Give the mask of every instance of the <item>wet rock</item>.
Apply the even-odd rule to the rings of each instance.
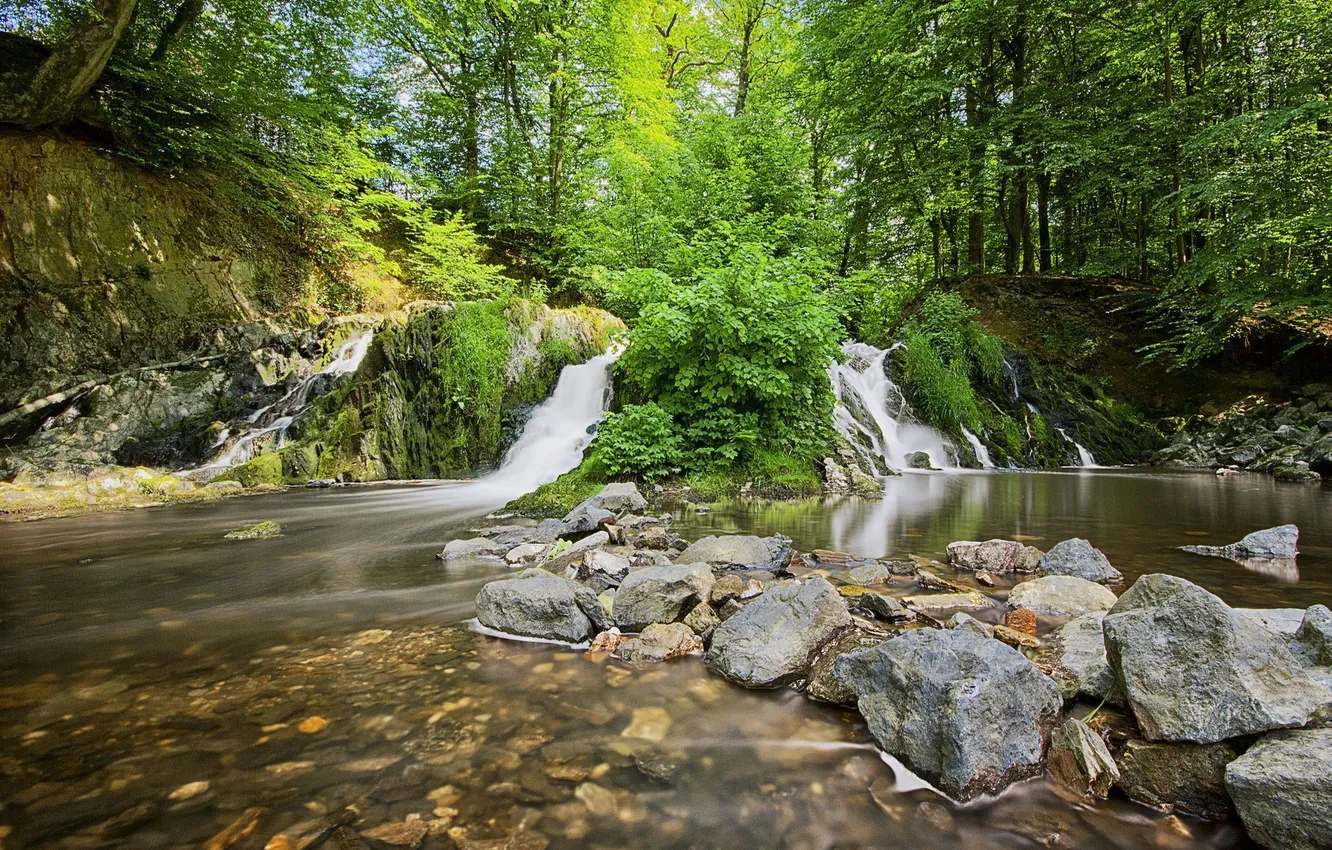
[[[998,574],[1019,572],[1024,573],[1035,572],[1039,566],[1041,551],[1013,540],[992,539],[984,542],[960,541],[951,543],[946,547],[947,561],[956,568],[976,571],[983,570]]]
[[[1332,665],[1332,613],[1325,605],[1314,605],[1307,609],[1295,637],[1298,646],[1298,654],[1314,665],[1322,666]]]
[[[1124,577],[1109,561],[1101,551],[1095,548],[1086,539],[1075,538],[1059,542],[1038,560],[1038,571],[1044,575],[1071,576],[1107,585],[1118,585],[1123,583]]]
[[[1281,559],[1294,558],[1298,553],[1298,528],[1293,523],[1251,533],[1236,543],[1223,546],[1205,546],[1191,545],[1179,547],[1186,552],[1232,558],[1264,558]]]
[[[966,800],[982,793],[995,793],[1014,781],[1040,773],[1049,733],[1062,706],[1058,685],[1012,647],[959,630],[922,629],[907,632],[876,647],[845,654],[833,665],[837,680],[857,695],[857,705],[879,745],[950,796]]]
[[[1020,649],[1036,649],[1042,646],[1041,641],[1033,636],[1005,625],[995,625],[994,629],[993,638],[1010,646]]]
[[[926,470],[937,469],[933,465],[929,452],[921,451],[906,453],[905,460],[908,468]]]
[[[534,543],[526,543],[517,546],[507,552],[504,557],[505,561],[512,566],[522,566],[529,565],[544,558],[550,551],[552,547],[550,544]]]
[[[877,561],[873,561],[853,568],[848,572],[848,578],[856,584],[861,585],[879,584],[887,581],[892,576],[887,567]]]
[[[969,591],[960,593],[921,594],[903,597],[902,602],[911,608],[923,611],[971,610],[982,610],[996,606],[992,600],[977,592]]]
[[[669,548],[671,539],[667,529],[661,526],[650,526],[642,531],[634,541],[634,545],[638,548],[660,551]]]
[[[360,832],[362,837],[397,847],[416,847],[422,844],[428,835],[429,830],[424,820],[417,814],[412,814],[402,821],[393,823],[388,823]]]
[[[604,653],[613,653],[630,638],[622,634],[616,628],[608,631],[600,632],[592,640],[587,650],[587,654]]]
[[[613,512],[584,503],[575,508],[562,519],[566,535],[584,534],[595,531],[602,523],[615,520],[615,516]]]
[[[582,507],[593,507],[618,514],[622,512],[639,512],[647,509],[647,501],[632,482],[606,484],[598,493],[581,503],[574,511]]]
[[[484,537],[476,538],[453,540],[446,544],[445,548],[438,556],[439,560],[450,561],[468,559],[499,559],[507,552],[506,546]]]
[[[736,574],[728,574],[719,577],[714,585],[710,595],[711,602],[715,605],[720,605],[730,600],[738,600],[746,589],[746,581]]]
[[[953,593],[969,593],[971,589],[956,583],[944,579],[929,570],[918,569],[915,574],[917,582],[924,589]]]
[[[857,606],[860,610],[878,619],[895,623],[909,622],[915,619],[915,614],[894,597],[884,594],[868,591],[863,593],[858,597]]]
[[[553,544],[562,537],[570,533],[568,527],[561,521],[557,519],[546,519],[539,523],[535,529],[530,530],[528,539],[534,543]]]
[[[722,621],[713,608],[705,603],[700,603],[684,618],[683,623],[691,629],[701,640],[706,641],[710,639],[716,628]]]
[[[593,782],[586,782],[578,786],[575,792],[575,797],[584,803],[590,813],[597,817],[609,817],[614,815],[618,808],[615,794],[608,789]]]
[[[656,705],[633,709],[631,722],[621,733],[621,737],[648,741],[654,743],[662,742],[673,723],[672,716],[663,708]]]
[[[517,547],[527,541],[532,529],[526,526],[514,525],[501,525],[481,528],[476,530],[477,535],[493,541],[500,546],[507,548]]]
[[[763,538],[751,535],[725,535],[705,537],[689,545],[677,559],[680,563],[691,563],[704,562],[716,569],[728,571],[767,570],[775,574],[783,572],[789,563],[793,553],[788,539],[778,536]]]
[[[755,599],[716,628],[706,657],[708,666],[729,680],[748,687],[777,687],[803,677],[816,650],[842,629],[850,625],[852,620],[836,590],[822,577],[814,577],[803,581],[791,581],[778,585]]]
[[[634,753],[633,758],[634,766],[641,774],[654,782],[665,785],[671,784],[678,773],[681,766],[678,760],[655,750]]]
[[[177,802],[191,799],[205,793],[209,790],[210,784],[208,780],[201,780],[182,785],[171,792],[168,796],[169,800]]]
[[[834,664],[840,656],[853,651],[877,646],[887,640],[887,635],[869,631],[856,626],[838,634],[817,650],[813,657],[807,676],[806,694],[817,701],[854,706],[856,694],[837,680],[834,671]]]
[[[697,605],[710,597],[715,580],[708,566],[702,563],[682,564],[637,569],[629,572],[622,582],[615,598],[614,617],[616,624],[627,631],[640,631],[651,623],[670,623],[679,621]]]
[[[629,572],[630,564],[629,559],[601,549],[593,549],[584,553],[578,562],[567,569],[574,573],[565,577],[582,581],[598,576],[604,578],[612,585],[618,585]]]
[[[1051,735],[1048,757],[1048,766],[1051,776],[1058,782],[1086,799],[1105,799],[1112,785],[1120,779],[1120,772],[1102,738],[1081,720],[1070,718],[1055,728]]]
[[[1252,620],[1233,611],[1220,598],[1185,580],[1162,573],[1140,577],[1107,614],[1103,622],[1108,662],[1146,739],[1211,743],[1246,734],[1305,725],[1321,706],[1332,700],[1332,694],[1312,680],[1279,638]]]
[[[1102,625],[1105,612],[1092,612],[1077,618],[1064,625],[1055,634],[1055,648],[1058,667],[1067,673],[1070,684],[1068,696],[1082,695],[1098,701],[1106,698],[1114,688],[1115,678],[1107,660]]]
[[[233,540],[250,540],[269,539],[280,535],[283,526],[273,520],[264,520],[243,528],[231,531],[224,535],[224,539]]]
[[[1313,729],[1271,734],[1265,737],[1226,768],[1225,784],[1247,830],[1256,841],[1266,847],[1283,850],[1325,850],[1332,845],[1332,737],[1332,729]]]
[[[1237,755],[1234,749],[1226,743],[1208,744],[1156,743],[1133,739],[1127,742],[1117,758],[1120,775],[1118,785],[1131,799],[1155,807],[1180,811],[1207,819],[1224,819],[1230,811],[1230,802],[1225,785],[1226,767]]]
[[[994,638],[994,626],[983,622],[964,612],[956,612],[947,622],[947,628],[955,630],[964,630],[981,637],[988,638]]]
[[[595,595],[589,589],[540,569],[530,568],[513,578],[488,583],[481,589],[476,601],[478,622],[489,628],[514,635],[578,643],[605,629],[608,625],[604,610]]]
[[[670,659],[683,656],[703,650],[703,644],[699,637],[689,627],[682,623],[654,623],[645,627],[639,636],[630,639],[620,646],[619,651],[620,657],[627,662],[635,665],[660,663]]]
[[[1103,585],[1077,577],[1057,575],[1043,577],[1018,584],[1010,593],[1007,603],[1014,608],[1024,608],[1038,615],[1073,618],[1095,611],[1107,611],[1116,603],[1116,596]]]

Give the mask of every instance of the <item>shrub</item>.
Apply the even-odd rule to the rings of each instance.
[[[670,414],[655,403],[627,406],[619,414],[609,414],[599,428],[597,436],[589,454],[590,461],[607,477],[630,476],[651,480],[677,472],[683,459],[683,440]]]

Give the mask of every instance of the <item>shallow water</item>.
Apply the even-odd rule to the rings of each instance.
[[[902,791],[854,713],[816,704],[793,691],[753,692],[726,685],[689,658],[641,671],[557,647],[495,640],[463,629],[479,585],[508,571],[493,565],[442,565],[433,555],[490,509],[467,485],[436,484],[305,491],[138,512],[0,525],[0,845],[53,847],[302,846],[324,815],[355,806],[359,832],[394,823],[402,833],[429,827],[428,848],[505,838],[491,847],[978,847],[1244,847],[1238,827],[1169,817],[1118,798],[1091,807],[1067,801],[1042,780],[1023,783],[999,798],[958,807],[924,789]],[[1085,472],[912,475],[890,481],[884,502],[727,503],[704,515],[679,505],[677,528],[691,539],[716,530],[788,533],[801,549],[836,548],[866,555],[940,555],[950,540],[1022,535],[1043,548],[1071,535],[1089,537],[1130,577],[1160,569],[1198,581],[1238,606],[1306,605],[1332,600],[1332,491],[1257,477],[1102,470]],[[1238,564],[1174,551],[1182,542],[1223,543],[1281,521],[1302,526],[1298,580],[1249,572]],[[260,519],[282,522],[281,538],[224,542],[224,532]]]

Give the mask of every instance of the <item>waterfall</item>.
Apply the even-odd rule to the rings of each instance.
[[[934,467],[952,466],[950,445],[937,431],[914,421],[908,404],[900,389],[888,376],[887,359],[893,348],[881,349],[866,344],[850,341],[841,346],[846,363],[831,363],[829,373],[837,403],[834,414],[834,425],[858,452],[882,472],[909,468],[906,455],[920,451],[928,452]]]
[[[1091,452],[1071,438],[1063,428],[1056,428],[1056,430],[1064,440],[1072,444],[1075,448],[1077,452],[1079,460],[1078,467],[1097,467],[1099,466]]]
[[[1012,390],[1012,397],[1014,401],[1020,400],[1020,393],[1017,368],[1010,362],[1009,357],[1005,355],[1002,361],[1004,374],[1008,376],[1011,382]]]
[[[963,435],[971,447],[977,460],[980,464],[982,468],[989,469],[995,468],[993,461],[987,448],[977,436],[965,428],[962,428]]]
[[[309,409],[311,393],[322,383],[321,395],[340,377],[354,373],[364,358],[373,339],[373,331],[364,331],[353,336],[339,347],[330,361],[319,370],[303,378],[277,401],[251,412],[241,424],[250,426],[233,444],[202,469],[223,470],[250,461],[271,441],[274,448],[280,449],[285,445],[286,435],[291,424]],[[224,429],[214,448],[220,447],[233,432],[229,429]]]

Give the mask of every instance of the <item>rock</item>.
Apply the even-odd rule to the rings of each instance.
[[[1013,608],[1005,613],[1004,623],[1009,629],[1034,637],[1038,634],[1038,623],[1035,613],[1025,608]]]
[[[209,780],[201,780],[188,783],[177,788],[168,795],[169,800],[178,802],[188,800],[198,796],[208,791],[210,786]]]
[[[845,654],[834,663],[836,679],[857,695],[857,705],[879,745],[950,796],[965,800],[982,793],[996,793],[1012,782],[1041,772],[1048,735],[1062,706],[1058,685],[1012,647],[960,630],[919,629],[905,633],[878,646]]]
[[[875,561],[852,568],[848,573],[849,579],[857,585],[870,585],[886,582],[892,575],[882,563]]]
[[[580,508],[595,508],[616,514],[623,512],[639,512],[647,509],[647,502],[633,482],[609,483],[596,494],[578,505],[569,515],[577,513]]]
[[[1292,524],[1288,524],[1251,533],[1236,543],[1223,546],[1205,546],[1191,545],[1179,547],[1183,550],[1199,554],[1241,559],[1248,558],[1266,558],[1281,559],[1294,558],[1298,553],[1298,527]]]
[[[381,842],[394,846],[409,847],[416,847],[423,843],[429,831],[428,827],[419,814],[410,814],[403,821],[383,824],[360,833],[362,837]]]
[[[905,460],[908,468],[929,470],[937,468],[933,466],[929,453],[924,451],[918,451],[905,454]]]
[[[542,568],[556,574],[566,575],[571,567],[577,572],[587,552],[609,544],[609,534],[605,531],[598,531],[584,536],[570,545],[553,558],[542,563]]]
[[[669,547],[670,539],[667,529],[661,526],[651,526],[646,528],[639,534],[634,543],[635,547],[653,550],[664,550]]]
[[[601,632],[593,638],[586,652],[590,654],[603,653],[613,653],[623,644],[629,640],[628,636],[622,635],[616,628],[608,631]]]
[[[1044,575],[1071,576],[1107,585],[1120,585],[1125,581],[1122,573],[1115,569],[1103,553],[1094,547],[1086,539],[1075,538],[1059,542],[1038,560],[1038,571]]]
[[[993,638],[1018,649],[1035,649],[1040,648],[1042,644],[1036,637],[1004,625],[995,625]]]
[[[1106,798],[1111,786],[1120,779],[1120,773],[1113,758],[1101,737],[1080,720],[1069,717],[1051,733],[1048,757],[1049,772],[1056,781],[1088,800]]]
[[[608,627],[606,612],[590,589],[537,568],[528,568],[513,578],[488,583],[481,590],[476,599],[477,620],[486,627],[512,635],[579,643]]]
[[[575,792],[575,797],[584,803],[590,813],[597,817],[606,817],[613,816],[617,812],[618,806],[615,795],[612,791],[592,782],[584,782],[578,786]]]
[[[879,645],[887,639],[886,635],[856,627],[842,631],[817,650],[811,661],[806,684],[806,695],[818,701],[844,705],[855,705],[856,694],[836,680],[834,665],[838,657],[850,652]]]
[[[746,589],[746,581],[736,574],[727,574],[717,579],[710,595],[710,601],[715,605],[720,605],[730,600],[739,599]]]
[[[978,592],[970,591],[963,593],[925,594],[902,597],[902,602],[909,607],[923,611],[972,610],[981,610],[994,607],[996,603]]]
[[[918,569],[915,575],[918,583],[922,587],[926,589],[952,593],[968,593],[971,589],[953,582],[945,580],[929,570]]]
[[[501,544],[484,537],[454,540],[447,543],[443,551],[437,556],[440,560],[449,561],[469,559],[497,559],[502,557],[508,549]]]
[[[673,722],[671,717],[665,709],[658,706],[649,706],[633,709],[631,723],[621,733],[621,737],[644,740],[654,743],[661,743]]]
[[[568,577],[583,581],[595,576],[604,577],[611,585],[618,585],[628,573],[630,569],[629,559],[601,549],[593,549],[584,552],[579,562],[571,567],[576,574]]]
[[[1294,608],[1260,609],[1246,608],[1234,608],[1235,612],[1258,623],[1280,637],[1293,641],[1304,620],[1306,612],[1302,609]]]
[[[861,559],[847,553],[834,550],[820,549],[815,549],[810,553],[819,568],[827,570],[847,570],[854,564],[858,563]]]
[[[583,534],[594,531],[599,528],[602,523],[614,520],[615,516],[613,512],[591,505],[584,503],[576,507],[562,519],[566,535]]]
[[[992,573],[1034,572],[1038,569],[1041,556],[1040,550],[1013,540],[992,539],[984,542],[960,541],[948,544],[946,554],[948,562],[959,569],[965,569],[974,571],[985,570]]]
[[[708,641],[717,627],[722,621],[713,608],[706,603],[700,603],[684,618],[683,623],[687,626],[703,641]]]
[[[1312,729],[1271,734],[1265,737],[1227,767],[1225,777],[1226,788],[1250,836],[1265,847],[1283,850],[1325,850],[1332,845],[1332,737],[1332,729]]]
[[[528,565],[545,557],[552,548],[550,544],[534,543],[526,543],[517,546],[507,552],[504,557],[505,561],[511,565]]]
[[[709,599],[715,580],[707,564],[700,563],[647,567],[631,571],[623,580],[615,598],[614,614],[616,624],[626,631],[639,631],[653,623],[669,623],[681,620],[699,603]]]
[[[504,525],[481,528],[476,530],[479,536],[489,539],[506,548],[515,547],[527,541],[532,529],[526,526],[514,525]]]
[[[1306,724],[1320,707],[1332,700],[1332,694],[1312,680],[1279,638],[1257,623],[1233,611],[1218,597],[1183,579],[1161,573],[1140,577],[1107,614],[1103,622],[1108,661],[1145,738],[1154,740],[1212,743],[1238,736]]]
[[[280,535],[282,528],[280,524],[271,520],[264,520],[247,527],[231,531],[224,535],[224,539],[233,540],[250,540],[269,539]]]
[[[657,663],[703,650],[702,641],[689,627],[681,623],[653,623],[645,628],[639,636],[630,639],[621,645],[619,649],[620,657],[627,662],[634,664],[644,664]]]
[[[1153,806],[1178,810],[1206,819],[1223,819],[1229,815],[1230,802],[1225,785],[1226,766],[1238,755],[1229,744],[1154,743],[1135,739],[1127,742],[1119,754],[1117,761],[1120,773],[1119,786],[1131,799]]]
[[[788,539],[778,536],[763,538],[751,535],[725,535],[704,537],[688,546],[676,560],[681,563],[704,562],[715,568],[728,571],[767,570],[776,574],[784,571],[793,553]]]
[[[842,629],[850,625],[852,620],[836,590],[822,577],[814,577],[803,581],[794,580],[773,587],[726,620],[715,630],[707,657],[708,666],[729,680],[748,687],[778,687],[803,677],[816,650]]]
[[[1116,596],[1103,585],[1077,577],[1057,575],[1043,577],[1018,584],[1011,592],[1008,598],[1009,605],[1015,608],[1024,608],[1038,615],[1073,618],[1090,612],[1109,610],[1116,602]]]
[[[1066,624],[1055,633],[1058,666],[1069,674],[1071,697],[1080,694],[1096,701],[1104,700],[1114,688],[1115,678],[1107,660],[1102,625],[1105,612],[1091,612],[1075,619]]]
[[[981,637],[994,638],[994,627],[977,619],[970,615],[963,612],[956,612],[947,622],[947,628],[951,629],[968,631]]]
[[[915,619],[915,614],[903,606],[896,598],[883,594],[867,591],[858,597],[857,606],[860,610],[872,616],[885,621],[898,623],[911,621]]]
[[[1332,665],[1332,613],[1325,605],[1314,605],[1307,609],[1300,626],[1294,637],[1299,646],[1299,655],[1308,660],[1312,664],[1318,666]]]
[[[567,534],[571,533],[567,526],[559,519],[545,519],[529,532],[529,541],[536,543],[553,544],[559,539]]]

